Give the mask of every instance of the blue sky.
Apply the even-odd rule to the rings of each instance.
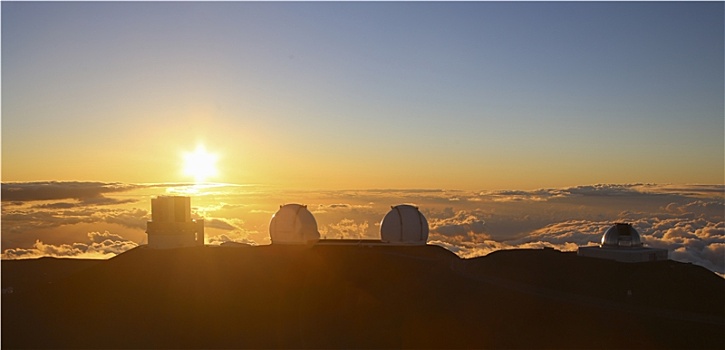
[[[202,3],[96,2],[90,3],[2,2],[3,180],[90,180],[143,182],[177,180],[178,154],[199,141],[223,155],[219,180],[237,183],[266,183],[289,187],[368,188],[372,187],[531,188],[610,182],[723,183],[724,136],[723,3],[515,2],[402,2],[304,3],[232,2]],[[147,170],[155,166],[170,170],[165,173]]]

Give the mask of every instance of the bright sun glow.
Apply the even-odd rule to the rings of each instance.
[[[205,181],[208,179],[217,175],[216,163],[218,159],[218,155],[207,152],[203,145],[199,145],[194,152],[184,152],[184,167],[183,171],[185,175],[194,177],[196,183],[200,183]]]

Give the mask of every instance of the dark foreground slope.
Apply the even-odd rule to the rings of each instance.
[[[45,258],[22,260],[3,260],[0,265],[2,269],[2,284],[5,294],[16,293],[24,293],[61,280],[65,278],[95,265],[104,261],[100,260],[80,259],[61,259],[46,257]]]
[[[671,261],[639,264],[627,264],[579,257],[551,250],[506,251],[464,261],[440,247],[391,247],[317,246],[312,248],[266,246],[241,248],[204,247],[169,250],[134,249],[115,258],[65,273],[52,283],[26,283],[35,287],[2,296],[2,348],[430,348],[721,348],[725,343],[725,281],[701,267]],[[3,263],[3,288],[14,282],[6,278],[6,272],[17,277],[31,261]],[[35,265],[33,274],[42,273]]]

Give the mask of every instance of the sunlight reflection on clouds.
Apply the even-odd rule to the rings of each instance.
[[[462,257],[481,256],[500,249],[552,247],[564,251],[573,251],[580,245],[595,245],[606,228],[615,221],[631,222],[650,246],[670,249],[672,259],[699,264],[719,273],[725,273],[725,232],[723,217],[725,202],[722,185],[662,186],[650,184],[608,184],[527,191],[499,191],[477,192],[442,190],[401,190],[287,191],[260,186],[217,183],[199,184],[134,184],[70,183],[64,188],[62,183],[3,184],[3,193],[15,192],[3,200],[2,222],[4,258],[19,258],[66,253],[70,256],[90,256],[87,250],[76,251],[67,247],[89,245],[84,241],[64,240],[61,234],[93,227],[92,232],[104,232],[126,240],[127,244],[116,243],[113,249],[101,250],[100,258],[121,252],[115,248],[128,248],[145,243],[142,238],[149,215],[150,198],[159,195],[184,195],[192,197],[192,216],[206,219],[207,244],[230,242],[250,244],[269,244],[268,226],[271,216],[283,203],[307,204],[314,214],[321,234],[329,238],[378,238],[379,222],[392,205],[414,202],[428,218],[431,230],[429,243],[444,246]],[[85,196],[104,200],[74,200]],[[130,232],[134,232],[135,241],[130,241]]]

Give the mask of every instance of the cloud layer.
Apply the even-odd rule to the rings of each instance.
[[[137,185],[117,183],[85,182],[65,182],[49,181],[47,182],[32,182],[10,183],[3,183],[1,193],[2,201],[36,201],[70,199],[74,199],[89,204],[114,204],[119,203],[114,201],[107,201],[103,194],[128,191],[138,187]]]
[[[192,196],[193,217],[204,217],[208,244],[231,242],[250,244],[269,244],[268,225],[272,214],[284,203],[305,203],[315,216],[322,236],[330,238],[379,238],[379,223],[391,206],[403,203],[418,205],[430,223],[429,243],[443,246],[463,257],[481,256],[500,249],[552,247],[564,251],[575,251],[578,246],[597,244],[605,230],[614,222],[631,222],[649,246],[669,249],[671,259],[698,264],[721,274],[725,273],[725,231],[723,217],[725,210],[725,186],[714,185],[603,184],[554,189],[489,191],[473,192],[450,190],[277,191],[260,188],[221,185],[190,189],[178,184],[133,185],[112,183],[36,182],[3,184],[3,201],[2,220],[4,259],[34,256],[110,256],[144,242],[146,222],[149,218],[149,197],[157,195],[186,193]]]
[[[69,244],[62,244],[58,245],[46,244],[39,240],[36,241],[31,248],[15,248],[5,249],[2,254],[2,259],[14,259],[35,258],[47,256],[54,257],[95,259],[103,259],[110,258],[116,255],[138,246],[135,242],[129,241],[118,235],[106,232],[92,232],[88,233],[88,241]]]

